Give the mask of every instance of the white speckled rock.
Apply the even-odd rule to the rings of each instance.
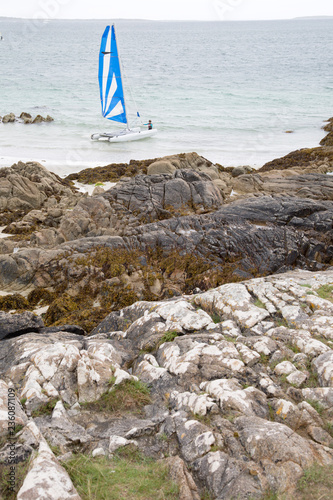
[[[6,435],[10,430],[14,431],[14,426],[9,425],[9,422],[13,422],[13,424],[18,425],[25,425],[28,419],[24,412],[22,411],[21,406],[12,387],[10,387],[2,380],[0,380],[0,436]],[[8,412],[10,412],[10,420],[9,417]]]
[[[87,351],[81,350],[81,358],[78,363],[77,368],[77,379],[79,395],[79,402],[89,402],[97,400],[103,393],[107,391],[109,382],[111,378],[112,374],[111,366],[110,362],[103,362],[96,359],[91,359],[89,356]]]
[[[129,440],[125,438],[120,436],[112,435],[111,437],[110,435],[109,446],[109,453],[111,453],[111,454],[118,449],[125,446],[132,445],[136,447],[137,447],[138,443],[134,440]]]
[[[205,391],[218,401],[223,412],[227,412],[229,410],[235,410],[247,415],[260,415],[265,416],[268,410],[267,406],[266,397],[262,392],[252,387],[245,389],[241,389],[241,387],[236,379],[219,379],[214,381],[201,383],[199,388]]]
[[[178,300],[180,301],[163,304],[153,310],[160,315],[163,319],[172,324],[177,322],[184,330],[189,331],[199,330],[203,329],[212,323],[211,317],[201,309],[197,310],[188,302],[184,300]]]
[[[277,346],[275,342],[271,339],[268,337],[264,337],[259,340],[255,342],[253,346],[254,350],[261,354],[263,354],[267,356],[271,355],[277,348]]]
[[[194,300],[196,304],[201,305],[205,309],[212,309],[213,305],[215,310],[221,314],[224,314],[235,319],[243,328],[250,328],[269,316],[269,312],[264,309],[258,307],[253,304],[253,300],[246,287],[244,284],[236,283],[231,284],[227,284],[210,291],[195,296]]]
[[[92,457],[94,458],[100,456],[105,456],[106,454],[103,448],[95,448],[92,452]]]
[[[306,388],[302,389],[302,394],[304,399],[312,400],[320,402],[320,404],[326,408],[333,408],[333,387],[319,387],[317,388]]]
[[[218,413],[217,406],[211,398],[204,394],[203,395],[199,395],[190,392],[186,392],[180,393],[174,390],[170,395],[170,404],[178,410],[192,411],[195,414],[202,416],[206,415],[209,412]]]
[[[50,382],[45,382],[43,385],[42,390],[45,392],[48,397],[53,398],[59,397],[59,393],[55,388]]]
[[[276,415],[280,416],[281,418],[285,419],[291,414],[295,414],[296,412],[298,417],[297,407],[291,402],[283,399],[281,399],[277,401],[276,406]]]
[[[46,402],[48,399],[48,397],[42,393],[42,386],[45,380],[40,372],[34,365],[30,365],[26,373],[23,386],[20,395],[20,399],[26,398],[28,403],[33,400],[41,402]]]
[[[36,368],[40,371],[45,380],[48,381],[53,377],[58,369],[64,368],[69,371],[72,371],[76,368],[78,360],[80,356],[79,350],[74,345],[68,345],[58,342],[53,345],[50,345],[40,350],[31,357],[31,361],[35,364]]]
[[[312,365],[313,369],[314,369],[318,376],[319,382],[322,387],[333,387],[333,351],[331,350],[323,354],[313,360]]]
[[[221,341],[213,345],[208,345],[204,343],[193,342],[191,349],[181,355],[180,347],[174,343],[169,343],[163,344],[160,348],[162,351],[162,364],[171,373],[177,375],[193,373],[198,373],[198,365],[209,365],[213,362],[218,365],[234,372],[241,372],[245,365],[240,359],[240,355],[234,345],[230,342],[225,341]]]
[[[311,338],[310,332],[305,330],[295,330],[295,336],[293,341],[294,345],[300,349],[300,351],[312,358],[319,355],[329,351],[331,349],[322,342],[316,339]]]
[[[138,380],[138,377],[130,375],[129,373],[124,370],[117,368],[114,373],[114,375],[116,378],[114,385],[119,385],[126,380]]]
[[[21,488],[18,493],[17,500],[82,500],[74,487],[72,482],[68,474],[60,465],[44,439],[40,443],[37,454],[33,460],[29,470]]]
[[[264,305],[267,311],[271,314],[275,314],[277,310],[273,302],[276,302],[277,294],[278,290],[273,286],[275,285],[269,282],[265,282],[265,278],[260,278],[258,279],[252,280],[246,283],[247,289],[255,295]]]
[[[288,375],[291,373],[296,371],[296,369],[294,365],[289,361],[283,361],[275,366],[274,371],[277,375]]]
[[[226,320],[221,322],[222,329],[223,333],[231,337],[237,338],[237,337],[241,335],[241,331],[236,322],[232,320]]]
[[[58,419],[62,419],[67,418],[67,414],[66,410],[63,405],[62,401],[57,401],[52,413],[52,420]]]
[[[312,310],[317,310],[326,311],[331,314],[333,314],[333,303],[330,301],[322,298],[316,295],[311,294],[306,296],[305,300]]]
[[[88,349],[87,349],[89,356],[93,359],[99,360],[104,363],[107,362],[111,363],[115,369],[120,366],[121,360],[119,353],[117,353],[115,349],[110,343],[102,342],[92,340],[88,342]]]
[[[309,317],[300,306],[296,305],[289,305],[281,308],[281,312],[283,317],[287,322],[290,327],[303,328],[307,328],[309,324]]]
[[[260,373],[261,377],[259,380],[259,384],[263,391],[271,396],[277,397],[281,397],[281,389],[279,385],[275,384],[269,376],[263,373]]]
[[[251,461],[247,461],[245,465],[243,460],[236,459],[221,451],[210,452],[195,461],[192,465],[192,469],[196,471],[200,480],[209,486],[209,491],[211,491],[214,498],[219,499],[232,500],[237,498],[242,499],[258,498],[262,497],[262,491],[265,487],[263,487],[262,480],[261,468]]]
[[[242,360],[246,365],[250,367],[257,363],[260,359],[260,354],[257,352],[248,348],[248,347],[243,344],[237,342],[236,346],[242,358]]]
[[[183,457],[186,461],[191,462],[197,458],[202,456],[210,450],[212,445],[216,442],[213,434],[207,427],[195,420],[189,420],[176,426],[176,430],[179,443]]]
[[[311,322],[309,327],[311,334],[321,335],[325,338],[329,340],[333,340],[333,315],[324,315],[322,310],[315,312],[311,317]]]
[[[287,382],[297,387],[299,387],[307,380],[308,376],[308,374],[298,370],[296,370],[288,375],[286,378]]]
[[[151,354],[146,354],[143,361],[140,362],[135,372],[138,376],[143,382],[148,383],[158,379],[166,375],[167,373],[167,369],[159,366],[154,356],[150,355]]]

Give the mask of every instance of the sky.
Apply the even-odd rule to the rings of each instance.
[[[184,20],[252,20],[285,19],[308,16],[333,16],[333,0],[93,0],[14,0],[10,2],[1,0],[0,11],[0,16],[11,17],[20,17],[34,19],[116,19],[122,18],[129,19]]]

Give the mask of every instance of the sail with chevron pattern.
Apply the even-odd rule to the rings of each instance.
[[[99,70],[98,74],[102,111],[102,115],[107,119],[123,123],[127,123],[127,119],[120,64],[118,53],[115,31],[114,25],[107,26],[102,36],[99,58]]]

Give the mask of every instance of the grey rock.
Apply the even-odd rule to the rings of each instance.
[[[0,339],[3,339],[9,336],[13,337],[31,332],[39,332],[44,326],[43,320],[32,313],[27,311],[22,313],[13,314],[7,313],[0,311]]]
[[[166,174],[172,174],[176,171],[176,167],[169,161],[165,160],[159,160],[150,164],[148,168],[147,169],[147,175]]]
[[[239,435],[240,441],[250,455],[251,459],[262,464],[267,474],[269,470],[268,480],[272,489],[278,487],[281,492],[290,490],[296,486],[297,480],[303,475],[303,470],[313,464],[314,462],[325,463],[330,460],[329,455],[323,448],[318,448],[311,442],[300,436],[285,425],[274,422],[269,422],[257,417],[239,417],[235,422]]]
[[[333,387],[333,351],[331,350],[319,356],[312,361],[312,366],[314,370],[318,375],[319,383],[321,387]]]
[[[33,451],[33,448],[25,444],[15,443],[15,457],[16,463],[25,462],[31,455]],[[0,464],[10,464],[13,457],[11,453],[13,449],[13,440],[5,444],[0,450]]]
[[[255,498],[262,498],[262,489],[258,475],[259,468],[253,462],[234,459],[222,451],[217,451],[208,453],[203,457],[196,460],[193,464],[193,468],[196,477],[207,485],[209,491],[213,494],[215,498],[230,500],[236,498],[242,499]]]

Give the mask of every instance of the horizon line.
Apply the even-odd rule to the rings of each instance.
[[[278,21],[307,20],[324,19],[333,19],[333,15],[318,15],[316,16],[299,16],[291,18],[259,19],[190,19],[157,19],[135,18],[114,18],[115,21],[126,21],[159,22],[255,22]],[[60,21],[106,21],[105,18],[47,18],[43,19],[37,19],[41,22]],[[36,21],[36,19],[29,17],[4,16],[0,16],[0,19],[8,19],[19,20]]]

